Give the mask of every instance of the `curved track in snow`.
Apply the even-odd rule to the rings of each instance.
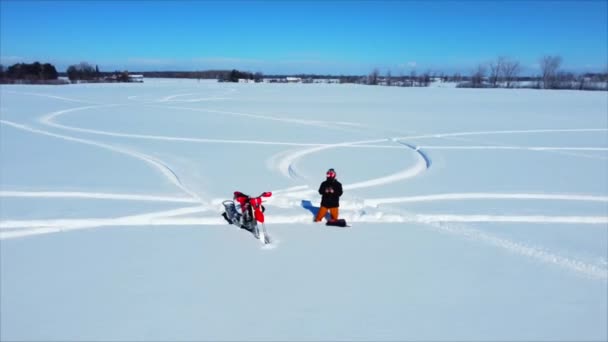
[[[198,199],[190,197],[186,198],[181,197],[159,196],[135,194],[108,193],[94,192],[72,192],[50,191],[0,191],[0,197],[33,198],[67,198],[90,199],[115,200],[140,201],[166,202],[185,203],[198,203]]]
[[[162,173],[168,181],[198,201],[202,202],[202,199],[195,193],[185,187],[175,173],[167,166],[162,162],[153,157],[146,155],[142,153],[90,140],[73,137],[54,133],[30,127],[26,125],[19,124],[5,120],[0,120],[0,123],[15,128],[33,133],[44,135],[65,140],[93,146],[124,154],[143,161],[149,164]]]

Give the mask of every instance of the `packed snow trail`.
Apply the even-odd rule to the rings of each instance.
[[[185,187],[175,173],[167,165],[153,157],[134,151],[90,140],[82,139],[54,133],[19,124],[5,120],[0,120],[0,124],[2,124],[33,133],[49,136],[65,140],[98,147],[130,156],[143,161],[151,165],[163,174],[168,181],[199,202],[203,203],[202,199],[195,193]]]
[[[96,192],[83,192],[49,191],[0,191],[0,197],[11,197],[34,198],[70,198],[93,199],[121,200],[138,201],[174,202],[179,203],[198,203],[198,199],[192,198],[162,196],[135,194],[108,193]]]

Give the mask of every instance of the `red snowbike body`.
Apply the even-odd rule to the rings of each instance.
[[[273,194],[270,192],[264,192],[260,195],[256,197],[251,197],[242,193],[238,191],[234,191],[234,199],[240,204],[243,215],[247,215],[247,211],[252,210],[248,213],[252,214],[256,221],[263,223],[265,219],[264,214],[264,209],[262,205],[262,197],[269,197]]]

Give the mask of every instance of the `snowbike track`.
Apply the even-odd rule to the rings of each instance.
[[[180,180],[172,169],[171,169],[163,163],[152,157],[138,152],[90,140],[78,138],[54,133],[30,127],[30,126],[19,124],[5,120],[0,120],[0,123],[29,132],[48,136],[79,143],[94,146],[116,152],[141,160],[151,165],[163,174],[167,179],[170,182],[187,194],[196,199],[200,199],[197,194],[184,187]]]

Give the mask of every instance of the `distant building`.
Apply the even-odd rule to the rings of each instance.
[[[302,83],[302,79],[299,77],[286,77],[286,81],[289,83]]]
[[[319,79],[314,79],[313,78],[312,83],[325,83],[338,84],[340,83],[340,79],[336,78],[317,78]]]
[[[263,78],[262,82],[265,83],[283,83],[287,82],[285,78]]]
[[[144,82],[144,76],[140,74],[131,74],[127,76],[129,77],[128,78],[129,82],[133,82],[142,83]]]

